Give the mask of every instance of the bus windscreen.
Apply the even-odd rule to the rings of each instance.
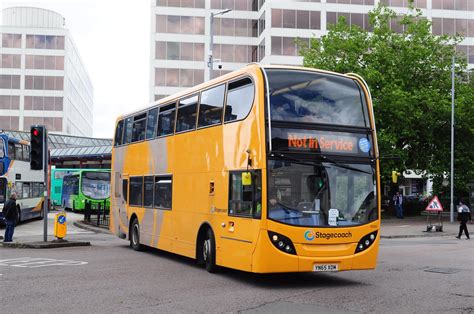
[[[105,199],[110,197],[110,172],[84,172],[82,179],[82,191],[84,195],[93,199]]]
[[[356,127],[370,127],[363,93],[355,81],[351,78],[330,74],[298,70],[278,69],[267,69],[270,97],[270,116],[272,121],[296,122],[351,126]]]
[[[376,187],[374,170],[370,164],[344,164],[337,162],[323,162],[319,163],[312,161],[290,161],[270,160],[268,172],[269,177],[268,214],[269,218],[285,224],[301,226],[309,226],[314,227],[318,226],[341,227],[365,224],[378,219]]]

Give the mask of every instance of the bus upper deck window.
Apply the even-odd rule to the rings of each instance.
[[[117,146],[122,144],[122,140],[123,130],[124,120],[121,120],[117,125],[116,130],[114,142],[114,146]]]
[[[246,117],[250,111],[253,103],[255,91],[254,90],[254,86],[250,78],[245,78],[229,83],[227,99],[227,103],[225,109],[225,122],[242,119]]]

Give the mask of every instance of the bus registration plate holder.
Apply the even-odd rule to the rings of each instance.
[[[314,272],[337,272],[338,270],[338,264],[314,264],[313,269]]]

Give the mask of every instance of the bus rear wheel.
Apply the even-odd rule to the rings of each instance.
[[[130,226],[129,234],[130,244],[131,248],[137,251],[142,251],[144,246],[140,244],[140,227],[137,218],[134,218],[131,225]]]
[[[216,247],[215,243],[215,239],[213,233],[211,229],[208,229],[203,240],[202,245],[202,260],[204,263],[206,269],[209,273],[213,273],[217,272],[215,247]]]
[[[19,207],[17,206],[16,218],[15,222],[15,226],[18,226],[21,222],[21,211]]]

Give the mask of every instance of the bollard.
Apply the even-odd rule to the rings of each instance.
[[[62,240],[66,235],[67,231],[66,214],[65,212],[62,213],[58,213],[55,215],[54,230],[54,236],[59,239],[57,240]]]

